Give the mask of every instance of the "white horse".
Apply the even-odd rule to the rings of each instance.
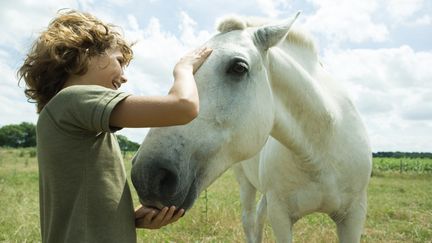
[[[371,152],[366,132],[358,113],[340,84],[334,81],[319,62],[315,45],[307,35],[300,31],[289,31],[298,14],[287,23],[259,26],[251,26],[246,20],[238,18],[228,18],[218,26],[219,33],[204,44],[214,51],[195,75],[199,91],[201,108],[199,116],[188,125],[154,129],[150,130],[133,161],[132,180],[143,205],[160,208],[165,205],[174,205],[187,209],[191,207],[200,193],[229,168],[233,166],[240,185],[244,229],[248,242],[261,242],[264,219],[268,218],[278,242],[292,242],[292,225],[303,216],[315,212],[327,213],[336,223],[340,242],[359,242],[366,216],[367,198],[366,191],[371,172]],[[255,215],[255,195],[258,189],[263,195]]]

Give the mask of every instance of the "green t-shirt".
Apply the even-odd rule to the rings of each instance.
[[[128,94],[94,85],[76,85],[64,89],[51,99],[41,112],[37,124],[37,150],[39,167],[40,187],[40,213],[42,238],[43,242],[123,242],[136,242],[136,235],[133,204],[128,184],[120,149],[116,138],[112,133],[115,129],[109,126],[109,119],[113,108]]]

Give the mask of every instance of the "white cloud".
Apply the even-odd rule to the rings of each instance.
[[[152,91],[159,91],[155,94],[167,93],[172,80],[172,68],[176,62],[187,49],[177,37],[170,33],[162,30],[158,18],[152,18],[145,29],[125,30],[126,38],[138,41],[133,47],[135,57],[128,68],[128,74],[135,76],[129,78],[130,81],[128,85],[133,89],[148,95],[150,94],[147,86],[151,86],[155,87]],[[145,78],[145,80],[135,80],[135,78]]]
[[[24,118],[31,121],[36,122],[36,110],[34,104],[26,102],[26,98],[24,94],[24,82],[22,82],[21,87],[18,86],[18,82],[16,78],[16,70],[6,62],[11,59],[11,56],[6,53],[2,51],[0,54],[0,71],[2,78],[0,84],[0,109],[2,113],[0,121],[0,126],[13,123],[20,123]]]
[[[402,105],[400,114],[403,119],[417,121],[425,121],[432,125],[432,88],[427,90],[419,90],[415,92],[409,97],[407,97],[404,101]]]
[[[131,2],[131,0],[108,0],[110,1],[106,1],[110,4],[117,5],[117,7]]]
[[[402,21],[407,18],[411,16],[415,13],[422,9],[424,5],[424,0],[386,0],[382,2],[384,7],[387,11],[390,16],[391,17],[399,21]]]
[[[49,0],[41,4],[37,1],[3,1],[0,5],[0,22],[6,24],[2,24],[0,30],[0,36],[2,36],[2,44],[9,46],[21,52],[28,50],[30,42],[37,36],[38,32],[47,26],[52,17],[54,17],[57,12],[60,8],[77,8],[76,1],[68,0],[61,0],[57,1],[53,0]]]
[[[179,29],[181,32],[180,39],[183,44],[189,48],[187,49],[195,48],[198,46],[202,45],[205,41],[209,39],[211,35],[208,31],[199,31],[198,34],[195,33],[196,31],[197,24],[186,12],[182,11],[180,13],[180,22]]]
[[[394,88],[405,89],[408,87],[413,88],[423,88],[432,89],[432,69],[429,67],[432,62],[432,52],[417,52],[408,46],[402,46],[398,48],[335,50],[327,49],[324,53],[324,62],[341,78],[347,80],[351,80],[355,83],[363,85],[374,89],[387,90]]]
[[[364,119],[369,129],[370,138],[372,145],[373,151],[412,151],[421,152],[430,151],[431,138],[427,135],[432,133],[432,127],[429,122],[419,121],[414,121],[410,123],[406,123],[398,117],[392,116],[388,116],[381,119],[371,119],[367,117]]]
[[[429,66],[432,62],[432,52],[416,52],[408,46],[402,46],[398,48],[371,50],[373,49],[341,50],[337,51],[327,50],[324,56],[324,64],[334,76],[337,79],[347,87],[365,120],[371,136],[374,150],[422,150],[427,150],[427,146],[432,143],[432,136],[423,136],[417,127],[421,126],[423,134],[432,134],[432,70]]]
[[[285,0],[256,0],[258,7],[260,7],[262,12],[266,14],[268,17],[273,18],[277,17],[283,12],[279,9],[283,9],[287,7],[289,1]]]
[[[412,22],[412,25],[417,26],[431,25],[432,23],[432,17],[429,15],[424,15],[416,19]]]
[[[382,42],[388,39],[389,31],[385,24],[379,23],[375,23],[371,15],[376,12],[379,6],[375,0],[365,0],[361,1],[355,0],[307,0],[310,2],[317,8],[315,13],[307,18],[305,22],[305,26],[314,33],[318,33],[324,36],[335,45],[339,44],[340,42],[347,41],[358,43],[369,41]]]
[[[128,14],[130,15],[127,15],[128,22],[128,26],[131,30],[135,31],[139,31],[139,24],[137,19],[134,15]]]

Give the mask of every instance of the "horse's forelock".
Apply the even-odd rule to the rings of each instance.
[[[242,30],[247,28],[246,22],[241,17],[237,16],[226,16],[219,20],[217,26],[217,30],[223,33],[235,30]]]
[[[241,30],[245,29],[249,27],[257,27],[265,25],[271,22],[271,20],[265,18],[257,17],[247,17],[243,16],[231,15],[232,16],[227,16],[223,17],[217,21],[217,30],[223,33],[228,32],[234,30]]]

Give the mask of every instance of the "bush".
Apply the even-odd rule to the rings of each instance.
[[[34,124],[24,122],[18,125],[7,125],[0,128],[0,146],[11,147],[15,148],[22,147],[32,147],[36,146],[36,129]]]

